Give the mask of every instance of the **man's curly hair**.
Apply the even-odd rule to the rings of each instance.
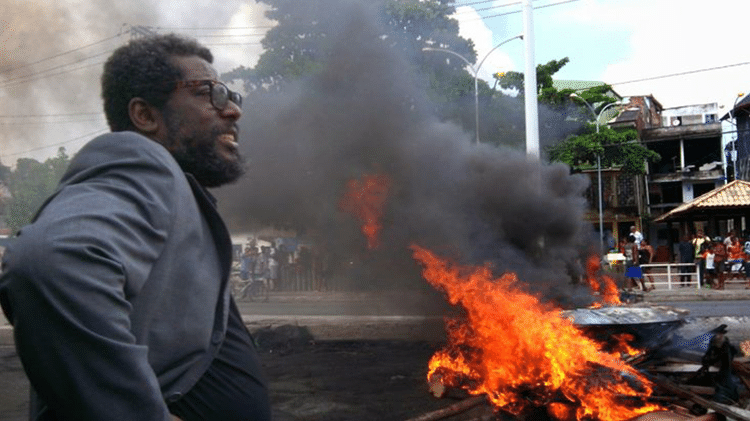
[[[106,62],[101,79],[104,110],[110,129],[114,132],[133,129],[128,110],[128,104],[132,98],[139,97],[162,110],[172,91],[171,82],[182,79],[182,72],[172,59],[176,56],[198,56],[212,64],[213,58],[211,51],[194,40],[174,34],[167,34],[132,40],[127,44],[118,48]]]

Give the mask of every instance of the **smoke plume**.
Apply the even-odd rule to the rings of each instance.
[[[233,230],[248,230],[265,225],[300,227],[330,256],[331,265],[342,270],[353,262],[359,267],[352,281],[368,288],[417,287],[424,285],[407,248],[414,242],[466,263],[492,265],[497,272],[513,271],[535,288],[553,296],[570,287],[567,272],[590,236],[582,221],[586,179],[570,175],[567,166],[541,164],[520,152],[471,142],[473,136],[455,125],[438,121],[430,110],[421,79],[410,70],[413,66],[391,48],[369,7],[346,0],[327,24],[334,49],[321,74],[286,87],[281,95],[269,94],[256,98],[243,108],[241,148],[248,162],[248,174],[236,184],[217,191],[223,214]],[[388,174],[392,181],[378,250],[368,251],[356,220],[336,207],[349,180],[380,173]]]
[[[100,98],[100,77],[104,61],[118,47],[135,35],[133,27],[146,27],[154,33],[177,32],[194,37],[213,49],[218,70],[225,71],[240,64],[250,65],[260,52],[259,37],[242,34],[261,34],[270,23],[262,16],[265,5],[243,0],[174,2],[161,2],[154,0],[141,0],[115,3],[102,0],[62,2],[7,1],[0,3],[0,127],[4,135],[0,143],[0,164],[11,165],[20,157],[30,157],[42,161],[55,155],[58,147],[64,146],[70,155],[97,134],[107,131]],[[244,52],[245,62],[235,63],[227,57],[239,51]],[[241,28],[233,21],[240,17],[245,17]]]

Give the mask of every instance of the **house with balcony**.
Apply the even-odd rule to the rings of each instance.
[[[750,181],[750,94],[738,98],[732,110],[722,117],[722,121],[733,121],[735,134],[733,142],[727,147],[733,157],[734,178],[747,181]]]
[[[660,154],[661,161],[647,164],[647,173],[644,179],[646,191],[645,199],[647,219],[652,220],[687,202],[724,184],[726,178],[721,125],[718,119],[719,106],[715,103],[692,105],[663,109],[653,97],[630,97],[631,104],[610,125],[614,127],[626,125],[637,129],[641,143],[647,148]],[[680,233],[678,228],[662,223],[649,223],[644,233],[654,246],[674,244],[679,241]]]
[[[662,126],[647,128],[641,132],[641,140],[647,148],[661,154],[661,162],[649,164],[648,169],[648,187],[649,213],[654,217],[659,216],[723,184],[725,180],[721,125],[718,119],[718,104],[712,103],[671,108],[662,110]]]
[[[641,227],[638,222],[633,224],[640,228],[664,260],[669,258],[669,246],[677,242],[680,235],[679,228],[663,223],[651,223],[650,221],[691,200],[724,184],[726,179],[722,142],[722,129],[718,117],[719,107],[716,103],[664,108],[652,95],[628,97],[618,116],[606,124],[613,128],[633,128],[637,131],[640,142],[647,148],[658,153],[662,157],[659,162],[647,164],[646,174],[631,181],[611,181],[603,187],[604,196],[629,195],[633,197],[617,203],[631,204],[627,215],[636,215],[645,224]],[[626,233],[626,227],[631,221],[623,219],[623,213],[615,213],[613,208],[611,226],[618,234]],[[624,183],[630,185],[630,189],[617,186]]]

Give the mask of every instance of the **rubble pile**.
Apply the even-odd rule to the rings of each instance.
[[[661,409],[634,417],[625,416],[621,419],[642,421],[653,420],[750,420],[750,340],[735,340],[730,330],[740,324],[722,323],[706,329],[707,320],[693,324],[686,311],[670,307],[641,304],[630,306],[618,306],[564,311],[562,316],[572,320],[584,332],[601,343],[604,349],[621,349],[621,342],[626,339],[633,348],[622,356],[623,361],[636,370],[652,383],[650,392],[641,397],[621,396],[622,401],[632,401],[636,405],[656,405]],[[530,408],[521,414],[510,414],[492,405],[485,395],[469,395],[465,391],[452,389],[433,378],[428,383],[429,390],[435,397],[457,401],[442,409],[413,418],[407,421],[451,420],[455,421],[540,420],[597,420],[595,416],[580,416],[570,409],[570,400],[565,396],[551,396],[546,404]],[[611,375],[605,368],[595,372],[606,382]]]

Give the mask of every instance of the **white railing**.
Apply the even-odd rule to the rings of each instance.
[[[700,273],[695,263],[653,263],[651,264],[640,264],[643,273],[644,281],[650,284],[652,280],[654,285],[659,289],[663,286],[670,290],[676,286],[678,287],[682,284],[680,276],[689,276],[690,278],[686,285],[693,288],[700,289]],[[688,272],[683,273],[681,270],[688,267]]]

